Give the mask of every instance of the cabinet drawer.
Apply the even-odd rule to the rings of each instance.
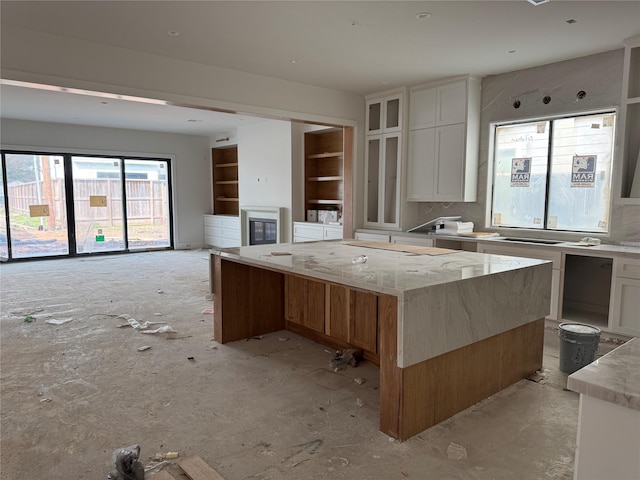
[[[390,235],[370,233],[355,232],[355,240],[369,241],[386,242],[390,242]]]
[[[391,243],[407,245],[423,246],[432,247],[434,244],[434,240],[431,238],[421,238],[400,236],[392,235],[391,238]]]
[[[294,224],[294,237],[302,237],[308,239],[308,241],[315,240],[323,240],[323,225],[308,225]]]
[[[227,239],[237,241],[239,244],[240,240],[240,232],[239,228],[226,228],[224,227],[218,230],[221,237]]]
[[[235,229],[240,230],[240,222],[239,217],[236,217],[231,216],[227,217],[217,217],[221,219],[221,225],[223,228],[230,229]]]
[[[614,276],[619,277],[635,279],[640,279],[640,259],[626,258],[614,258]]]

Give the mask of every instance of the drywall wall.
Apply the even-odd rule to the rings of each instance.
[[[151,132],[16,120],[2,119],[0,126],[2,149],[8,149],[54,151],[65,153],[128,155],[146,156],[171,159],[173,186],[173,199],[174,243],[177,249],[204,247],[203,214],[211,212],[211,177],[206,172],[210,172],[210,157],[209,138],[204,137]]]
[[[240,127],[237,132],[238,146],[238,168],[240,207],[251,206],[279,207],[284,208],[283,217],[282,241],[287,242],[291,241],[292,174],[292,136],[291,121],[266,120],[265,121]]]
[[[481,120],[477,202],[471,203],[419,203],[421,223],[440,216],[461,215],[463,219],[473,221],[478,231],[486,228],[486,212],[490,182],[488,178],[488,167],[491,123],[590,111],[620,106],[623,60],[623,49],[483,78],[482,83]],[[640,241],[640,225],[637,221],[640,215],[640,206],[618,205],[614,203],[611,216],[611,231],[607,241]],[[587,93],[583,100],[577,100],[576,94],[583,89]],[[513,106],[514,100],[520,100],[521,106],[517,110]],[[551,101],[546,104],[542,101],[544,96],[551,96]],[[554,237],[562,236],[557,232],[553,232]],[[620,161],[617,153],[614,161]]]

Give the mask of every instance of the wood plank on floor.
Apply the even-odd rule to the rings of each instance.
[[[213,469],[203,460],[200,457],[196,456],[185,459],[178,463],[179,465],[191,480],[225,480],[222,476]]]

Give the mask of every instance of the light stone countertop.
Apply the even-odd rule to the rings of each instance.
[[[613,403],[634,410],[640,410],[640,338],[635,338],[618,347],[568,377],[567,388],[576,392]]]
[[[460,251],[455,251],[442,255],[422,255],[349,245],[359,241],[353,240],[288,243],[219,249],[212,249],[212,253],[218,253],[223,257],[239,260],[243,263],[294,273],[385,294],[401,296],[410,292],[428,287],[481,277],[543,264],[549,262],[542,260]],[[352,258],[360,255],[366,255],[368,259],[365,264],[352,264]]]
[[[413,238],[422,238],[479,243],[491,243],[506,246],[520,247],[527,246],[531,248],[541,248],[574,253],[582,253],[593,256],[601,255],[605,256],[612,255],[635,258],[640,258],[640,246],[632,246],[602,243],[601,245],[588,246],[579,244],[577,241],[568,241],[562,240],[555,244],[528,242],[523,236],[522,241],[512,240],[508,240],[505,238],[517,238],[500,236],[496,237],[479,238],[451,235],[438,235],[430,233],[411,233],[400,231],[392,231],[367,228],[358,228],[357,232],[382,234]]]

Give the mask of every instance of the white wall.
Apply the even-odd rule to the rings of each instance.
[[[204,246],[203,214],[211,213],[211,176],[206,173],[210,171],[210,160],[209,139],[204,137],[129,130],[3,119],[0,124],[0,139],[3,149],[9,149],[56,151],[62,153],[91,153],[121,155],[151,156],[171,159],[173,188],[174,243],[176,248],[199,248]]]
[[[265,120],[266,121],[240,127],[237,132],[238,146],[238,167],[240,207],[251,206],[259,206],[280,207],[284,208],[282,238],[283,242],[291,242],[292,172],[292,136],[291,123],[287,121]]]

